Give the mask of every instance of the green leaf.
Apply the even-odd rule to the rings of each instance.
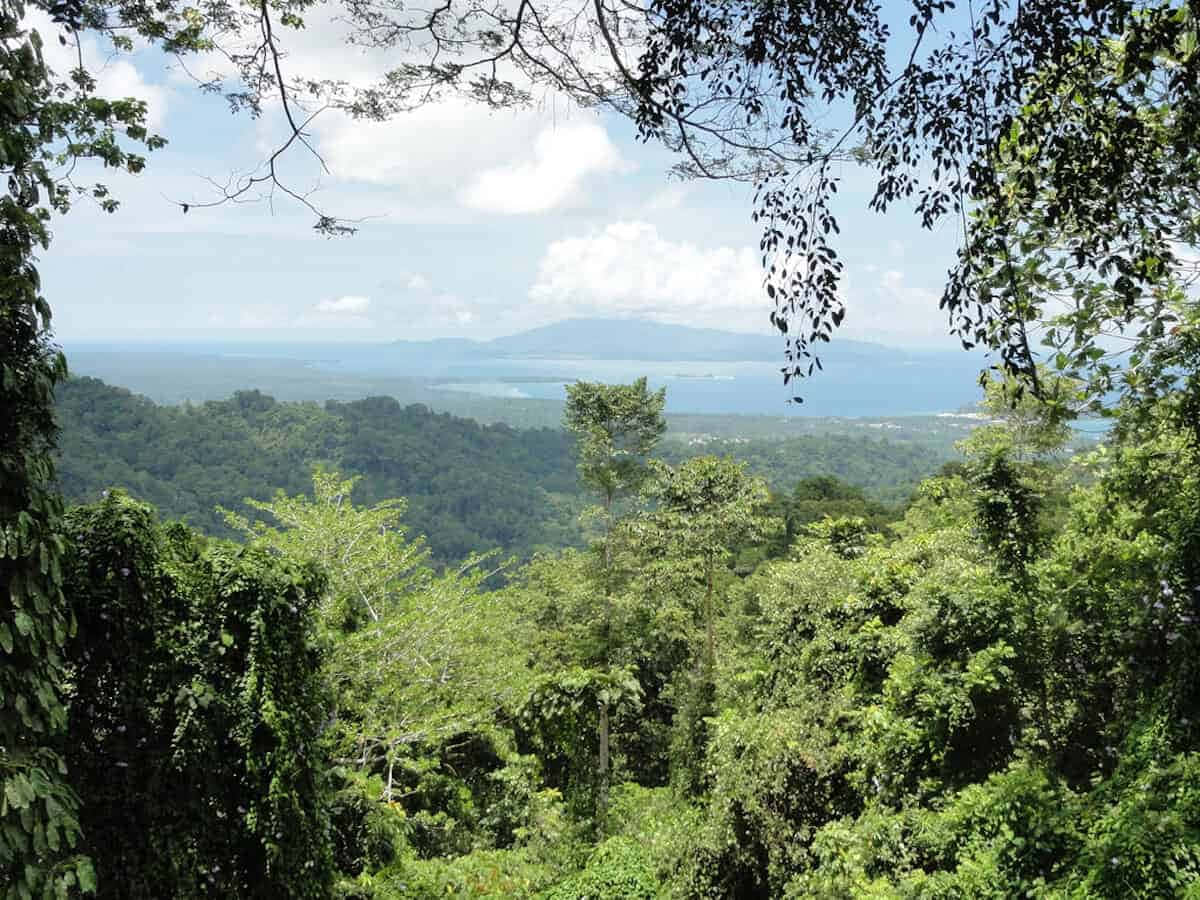
[[[81,890],[87,893],[94,893],[96,889],[96,881],[95,872],[91,860],[83,857],[76,865],[75,870],[75,874]]]
[[[23,636],[28,636],[34,631],[34,622],[27,612],[23,610],[16,610],[14,614],[14,623],[19,633]]]
[[[10,777],[5,784],[4,795],[9,805],[16,810],[24,810],[34,801],[35,795],[31,784],[26,776],[19,772]]]

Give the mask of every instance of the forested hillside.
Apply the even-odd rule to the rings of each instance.
[[[676,0],[666,3],[332,3],[0,1],[0,493],[0,896],[5,900],[465,900],[482,897],[539,900],[1200,900],[1200,18],[1195,0],[984,0],[980,3]],[[138,328],[142,313],[210,323],[222,285],[231,322],[299,325],[300,306],[260,319],[252,299],[287,299],[376,328],[371,296],[316,294],[328,257],[229,227],[252,200],[301,206],[319,237],[350,237],[373,222],[327,213],[296,162],[307,151],[331,187],[347,187],[317,114],[337,114],[360,149],[352,198],[399,196],[421,216],[374,242],[387,253],[376,270],[347,255],[328,271],[342,288],[407,277],[398,250],[423,255],[440,232],[450,235],[439,275],[553,307],[591,302],[574,290],[517,293],[498,262],[534,268],[514,240],[524,220],[562,251],[561,223],[660,211],[708,231],[718,217],[609,182],[561,177],[588,143],[533,140],[538,165],[512,167],[521,195],[568,186],[557,221],[533,198],[470,207],[470,153],[376,191],[368,170],[435,137],[474,142],[489,181],[510,169],[483,118],[408,118],[395,145],[364,123],[467,97],[497,109],[541,102],[558,118],[558,95],[581,102],[599,137],[618,114],[635,124],[598,159],[614,180],[639,169],[634,136],[666,146],[680,176],[753,184],[765,309],[787,342],[785,384],[809,394],[844,318],[874,313],[860,276],[893,258],[887,313],[943,315],[964,348],[990,352],[981,416],[948,465],[918,445],[829,436],[761,444],[729,430],[671,443],[664,394],[643,378],[567,379],[560,427],[519,432],[381,399],[283,404],[252,390],[199,406],[164,408],[94,380],[69,381],[39,270],[54,233],[71,234],[82,298],[119,327]],[[84,214],[59,233],[60,219],[85,200],[108,212],[157,148],[165,88],[139,77],[147,57],[196,71],[202,93],[263,121],[254,134],[214,129],[193,160],[224,169],[226,150],[254,146],[265,158],[218,182],[213,201],[170,200],[176,224],[110,234]],[[714,243],[672,261],[646,239],[654,280],[628,266],[554,265],[596,283],[616,272],[631,292],[608,300],[685,318],[746,309],[741,288],[704,274]],[[833,203],[838,194],[879,214],[903,202],[955,252],[937,306],[907,277],[921,266]],[[413,275],[419,307],[468,324],[457,289]],[[328,63],[347,48],[388,67],[346,83]],[[1072,448],[1072,424],[1091,414],[1109,425],[1096,446]],[[152,268],[170,231],[194,249],[177,266]],[[188,81],[159,70],[176,110]],[[212,120],[197,117],[171,134],[193,142]],[[850,263],[855,242],[872,254],[870,269]],[[116,288],[96,278],[107,262],[121,272]]]
[[[343,403],[280,403],[256,391],[240,392],[228,400],[184,407],[161,406],[93,378],[74,378],[57,389],[60,440],[59,481],[69,502],[94,501],[102,490],[118,486],[154,505],[164,517],[185,519],[206,534],[231,536],[218,506],[245,513],[244,498],[268,500],[278,491],[296,495],[309,489],[313,465],[325,464],[362,477],[355,486],[355,501],[369,504],[390,497],[407,497],[406,521],[415,532],[425,535],[438,560],[446,562],[495,548],[523,555],[580,543],[582,536],[576,518],[586,503],[578,486],[571,439],[562,429],[515,429],[499,424],[485,425],[381,397]],[[833,475],[890,504],[903,504],[920,480],[944,462],[940,450],[922,444],[833,435],[812,435],[779,441],[719,439],[697,446],[665,441],[663,457],[674,462],[702,453],[731,453],[785,495],[803,478]]]
[[[72,379],[58,393],[61,459],[58,473],[67,500],[95,499],[105,487],[122,487],[153,504],[167,517],[185,518],[204,533],[230,535],[216,506],[244,511],[243,498],[269,499],[278,489],[294,495],[310,488],[313,465],[324,463],[363,475],[355,497],[363,503],[400,495],[409,499],[407,520],[414,529],[427,536],[442,560],[459,559],[472,551],[501,547],[527,553],[539,547],[557,547],[577,540],[574,465],[567,436],[557,429],[515,430],[502,425],[483,426],[418,406],[402,407],[388,397],[330,404],[279,403],[257,392],[240,392],[229,400],[190,407],[160,406],[93,379]]]
[[[160,887],[129,893],[149,859],[198,859],[207,869],[179,868],[170,881],[180,896],[248,895],[238,881],[261,869],[253,848],[283,838],[273,858],[312,861],[303,869],[268,869],[286,895],[369,900],[488,896],[567,900],[726,897],[1189,897],[1200,883],[1200,771],[1194,749],[1200,713],[1194,658],[1200,619],[1200,463],[1190,402],[1133,404],[1106,446],[1071,455],[1063,409],[1046,400],[1075,390],[1051,379],[1046,398],[1017,400],[993,383],[987,403],[1004,422],[979,428],[964,445],[965,457],[922,483],[902,520],[834,478],[809,479],[781,497],[729,456],[662,460],[662,395],[636,385],[574,384],[566,408],[580,496],[588,498],[587,546],[538,555],[494,587],[495,561],[475,556],[439,573],[399,501],[352,502],[353,477],[322,469],[296,495],[253,504],[260,522],[233,521],[239,544],[156,523],[152,509],[118,491],[69,512],[66,582],[82,631],[68,646],[80,679],[71,691],[68,759],[86,796],[81,819],[104,896],[155,896]],[[380,425],[429,415],[375,400],[323,412],[244,394],[231,403],[178,413],[270,444],[271,427],[303,415],[312,441],[343,428],[340,444],[365,454],[373,441],[415,441]],[[163,779],[206,771],[194,805],[161,804],[121,767],[126,760]],[[92,382],[74,388],[132,404],[127,427],[152,408]],[[443,420],[437,436],[467,442],[467,424]],[[132,712],[119,716],[94,700],[100,690]],[[319,708],[332,710],[319,740],[312,738]],[[360,464],[388,471],[378,452]]]

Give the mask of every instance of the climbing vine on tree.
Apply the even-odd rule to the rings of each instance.
[[[64,576],[79,628],[67,648],[71,669],[69,729],[62,751],[80,793],[84,843],[96,864],[100,896],[119,898],[198,897],[327,897],[332,867],[328,814],[329,759],[322,734],[330,705],[321,670],[316,614],[326,582],[316,567],[286,562],[261,549],[207,542],[182,526],[159,527],[150,508],[114,491],[99,504],[73,509],[64,521],[74,547]]]
[[[67,718],[61,695],[64,672],[63,646],[76,627],[62,590],[64,542],[60,529],[61,502],[53,486],[53,389],[66,373],[65,360],[50,341],[50,308],[41,294],[34,254],[48,245],[50,212],[67,210],[77,188],[56,178],[55,165],[79,158],[96,158],[106,165],[137,172],[143,159],[122,149],[127,143],[161,144],[143,128],[145,105],[138,101],[107,101],[90,96],[91,77],[81,72],[57,82],[42,61],[40,37],[24,28],[25,5],[18,0],[0,2],[0,173],[6,181],[0,196],[0,651],[0,883],[10,897],[93,888],[92,865],[78,851],[78,803],[56,745]],[[98,201],[110,205],[106,190],[98,184],[86,191]]]

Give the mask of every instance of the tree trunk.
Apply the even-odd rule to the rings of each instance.
[[[596,811],[596,827],[598,834],[603,835],[606,825],[610,786],[610,711],[608,701],[600,703],[598,731],[598,759]],[[606,498],[606,520],[604,544],[604,593],[605,597],[604,616],[603,666],[606,676],[611,670],[612,587],[611,582],[612,556],[611,550],[612,528],[612,495]]]
[[[708,675],[710,679],[715,677],[715,628],[713,606],[714,584],[714,564],[711,558],[708,562],[707,581],[707,587],[705,603],[706,633],[706,662],[708,669]]]
[[[610,789],[609,755],[610,751],[610,717],[609,706],[606,701],[600,704],[600,713],[598,731],[599,750],[597,795],[596,804],[596,827],[598,834],[603,835],[605,831]]]

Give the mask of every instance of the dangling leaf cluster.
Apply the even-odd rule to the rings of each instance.
[[[1181,260],[1178,243],[1194,241],[1200,68],[1193,6],[1185,3],[1078,2],[1062,0],[915,3],[906,27],[895,27],[880,4],[717,0],[663,0],[653,3],[637,76],[638,122],[643,135],[670,141],[683,132],[697,156],[707,147],[722,148],[729,162],[699,174],[720,177],[752,160],[766,289],[774,324],[790,338],[785,378],[810,376],[820,363],[816,350],[844,320],[835,203],[845,163],[865,166],[876,179],[870,208],[883,214],[898,202],[911,203],[924,228],[955,227],[963,240],[939,304],[965,346],[983,345],[998,352],[1002,366],[1038,387],[1036,323],[1044,316],[1050,285],[1077,305],[1047,337],[1076,369],[1093,369],[1106,351],[1095,339],[1110,324],[1141,326],[1141,338],[1159,340],[1178,314],[1165,287]],[[843,127],[830,133],[831,111]]]

